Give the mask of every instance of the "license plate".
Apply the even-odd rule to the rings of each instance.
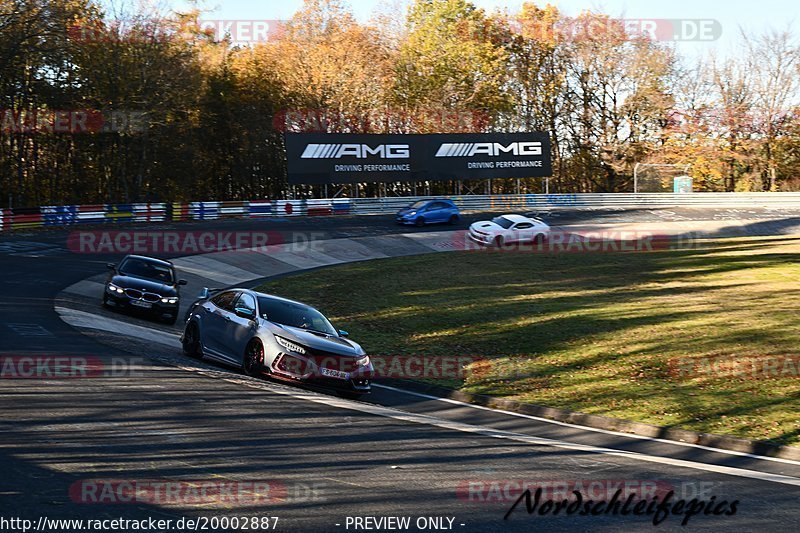
[[[321,374],[324,376],[329,377],[346,380],[349,379],[349,374],[345,372],[341,371],[324,368],[321,368]]]
[[[138,300],[133,300],[132,302],[131,300],[131,305],[143,308],[148,308],[148,309],[152,307],[152,303]]]

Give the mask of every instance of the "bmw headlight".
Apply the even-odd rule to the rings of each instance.
[[[408,212],[407,216],[414,216],[418,213],[415,211],[413,211],[409,213]]]
[[[164,298],[161,298],[161,302],[167,304],[177,304],[178,302],[178,298],[176,297],[168,297]]]
[[[297,344],[282,337],[275,335],[275,338],[278,344],[290,351],[300,354],[305,354],[306,352],[305,348]]]
[[[370,359],[368,355],[366,355],[356,360],[356,363],[358,367],[364,367],[369,366],[370,362]]]
[[[112,283],[109,283],[107,288],[110,292],[115,293],[121,294],[125,291],[123,289],[117,286]]]

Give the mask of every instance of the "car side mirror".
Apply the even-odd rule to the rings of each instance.
[[[116,270],[116,264],[114,263],[107,263],[107,265],[106,265],[109,270]]]
[[[341,330],[338,330],[338,333],[340,337],[348,337],[349,335],[350,334],[346,331],[344,330],[339,329]]]
[[[181,279],[179,280],[178,281],[178,285],[187,285],[187,280]]]
[[[252,320],[256,318],[256,313],[254,309],[239,307],[235,308],[235,313],[238,317],[247,319]]]

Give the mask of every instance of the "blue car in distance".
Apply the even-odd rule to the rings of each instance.
[[[451,200],[445,199],[429,199],[427,200],[420,200],[399,211],[396,216],[396,222],[400,224],[413,224],[420,227],[427,224],[444,223],[454,224],[458,222],[460,218],[460,212],[458,208]]]

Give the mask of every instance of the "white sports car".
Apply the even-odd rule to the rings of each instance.
[[[490,221],[479,221],[472,224],[469,229],[469,236],[471,240],[483,245],[502,246],[509,243],[531,242],[539,243],[548,238],[550,231],[550,227],[543,220],[512,214],[495,217]]]

